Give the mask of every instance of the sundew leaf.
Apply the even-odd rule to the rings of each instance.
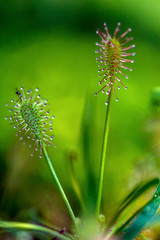
[[[125,198],[120,205],[116,211],[113,217],[110,221],[109,223],[109,227],[113,226],[124,210],[126,210],[126,208],[130,207],[130,205],[134,203],[138,198],[152,187],[158,184],[159,183],[159,179],[157,178],[153,178],[155,179],[150,180],[142,185],[143,184],[138,184]]]
[[[12,222],[4,221],[0,221],[0,228],[8,231],[18,231],[16,230],[23,231],[21,230],[36,232],[40,232],[44,234],[45,232],[48,235],[55,237],[56,237],[61,240],[71,240],[72,238],[65,236],[51,229],[41,226],[35,224],[19,222]]]
[[[127,230],[122,239],[123,240],[131,240],[135,238],[138,234],[144,227],[148,222],[149,225],[149,223],[153,217],[154,217],[156,213],[159,208],[160,204],[160,182],[155,193],[150,201],[143,207],[139,210],[140,213],[136,219],[132,223]]]

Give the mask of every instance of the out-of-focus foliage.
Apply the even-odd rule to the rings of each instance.
[[[151,93],[153,88],[159,85],[160,68],[159,63],[160,48],[159,43],[160,34],[159,29],[160,22],[159,7],[159,0],[154,1],[151,8],[150,1],[127,0],[111,1],[87,1],[71,0],[67,1],[35,0],[14,1],[9,0],[0,2],[0,24],[1,28],[0,41],[0,92],[1,96],[0,101],[1,110],[0,161],[1,165],[0,170],[0,212],[2,218],[24,220],[30,218],[36,219],[38,215],[59,226],[69,225],[69,217],[66,213],[66,209],[58,191],[54,186],[45,161],[37,156],[31,158],[28,143],[24,146],[15,136],[15,131],[3,118],[8,114],[4,104],[15,97],[15,88],[23,86],[27,89],[39,87],[43,96],[49,99],[52,113],[56,116],[55,121],[54,132],[57,149],[50,149],[49,153],[59,177],[73,206],[74,210],[78,213],[79,209],[77,198],[72,189],[70,179],[68,175],[68,154],[73,151],[77,154],[74,164],[76,176],[84,194],[90,186],[86,184],[85,166],[82,139],[82,132],[86,129],[82,118],[86,104],[90,102],[94,110],[90,117],[90,136],[93,150],[89,153],[92,158],[92,168],[90,172],[91,179],[97,179],[99,163],[106,105],[104,105],[105,97],[102,93],[95,98],[94,93],[98,87],[98,77],[95,53],[97,37],[95,33],[97,28],[103,28],[103,22],[107,22],[110,31],[113,32],[118,21],[122,23],[121,28],[123,32],[130,26],[133,30],[132,35],[136,44],[136,55],[132,73],[127,81],[128,91],[122,90],[118,93],[119,103],[113,102],[111,117],[111,128],[109,137],[108,156],[104,180],[103,207],[105,215],[111,216],[119,201],[126,193],[132,187],[140,181],[159,176],[160,165],[157,157],[157,153],[153,150],[157,143],[157,130],[152,131],[157,125],[157,121],[151,106]],[[149,124],[151,118],[152,119],[153,129]]]

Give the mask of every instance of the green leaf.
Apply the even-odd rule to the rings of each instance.
[[[151,227],[155,226],[160,225],[160,213],[156,214],[146,226],[147,227]]]
[[[138,184],[126,197],[122,202],[114,214],[112,219],[110,220],[109,224],[109,228],[115,224],[117,220],[126,208],[127,208],[134,202],[144,193],[147,191],[152,187],[158,184],[159,183],[159,179],[157,178],[153,178],[155,179],[150,180],[142,185],[143,184]]]
[[[67,237],[51,229],[41,226],[33,224],[20,222],[12,222],[4,221],[0,221],[0,228],[11,231],[15,231],[20,230],[20,231],[24,230],[28,231],[32,231],[45,233],[51,236],[56,237],[61,240],[71,240],[72,238]]]
[[[95,130],[94,132],[95,126],[95,103],[93,103],[92,99],[86,99],[85,105],[83,113],[82,124],[82,136],[81,134],[83,152],[84,160],[84,165],[86,177],[86,198],[87,208],[90,213],[93,213],[95,210],[95,208],[97,189],[96,187],[97,183],[94,172],[93,165],[93,160],[95,156],[94,152],[95,136]]]
[[[160,205],[160,182],[155,193],[150,201],[143,207],[139,210],[140,213],[136,219],[132,223],[128,228],[122,239],[123,240],[131,240],[135,238],[138,234],[144,227],[147,223],[149,223],[156,213]]]
[[[76,174],[74,168],[74,156],[70,157],[68,157],[68,163],[67,167],[68,165],[69,176],[71,180],[72,186],[76,194],[79,201],[84,212],[86,212],[86,208],[82,193],[80,188],[79,183],[77,179]],[[73,155],[74,155],[74,153],[70,154]]]
[[[138,237],[142,238],[140,239],[143,240],[153,240],[147,237],[142,235],[143,234],[138,234]]]

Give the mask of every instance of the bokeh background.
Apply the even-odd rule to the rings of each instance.
[[[153,1],[145,0],[140,1],[136,0],[94,0],[90,1],[80,0],[8,0],[4,1],[0,0],[0,106],[1,111],[0,119],[0,216],[6,220],[19,220],[43,219],[57,226],[70,226],[70,218],[44,159],[40,159],[36,153],[33,158],[27,144],[23,145],[15,135],[16,131],[3,119],[9,114],[5,104],[15,97],[15,91],[22,86],[27,90],[39,87],[41,95],[49,100],[52,114],[56,116],[54,122],[54,130],[56,149],[50,148],[49,153],[60,180],[72,205],[74,210],[77,214],[81,212],[77,198],[72,188],[68,165],[70,161],[74,161],[75,173],[87,202],[90,203],[86,193],[89,189],[96,189],[96,180],[98,176],[98,171],[106,109],[105,102],[105,95],[101,94],[95,97],[94,93],[99,90],[95,49],[96,50],[95,42],[100,40],[96,32],[97,28],[103,29],[103,23],[107,22],[110,33],[114,32],[117,22],[121,22],[121,33],[129,27],[133,28],[130,36],[134,37],[136,55],[134,64],[127,67],[133,67],[133,72],[128,73],[129,80],[122,79],[128,87],[127,91],[122,88],[118,93],[119,103],[113,100],[111,114],[111,123],[103,192],[103,211],[107,217],[111,216],[119,201],[135,184],[144,180],[159,176],[160,170],[158,142],[159,138],[159,125],[154,126],[155,114],[152,102],[153,88],[160,86],[160,69],[159,65],[160,47],[159,41],[160,37],[160,5],[158,0]],[[90,172],[93,178],[92,184],[88,186],[86,169],[87,161],[87,154],[91,156]],[[90,141],[85,143],[87,133]],[[89,152],[85,149],[90,146]]]

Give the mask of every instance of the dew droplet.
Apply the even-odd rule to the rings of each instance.
[[[105,105],[108,105],[108,102],[105,102]]]
[[[53,135],[49,138],[52,140],[53,140],[54,136]]]

